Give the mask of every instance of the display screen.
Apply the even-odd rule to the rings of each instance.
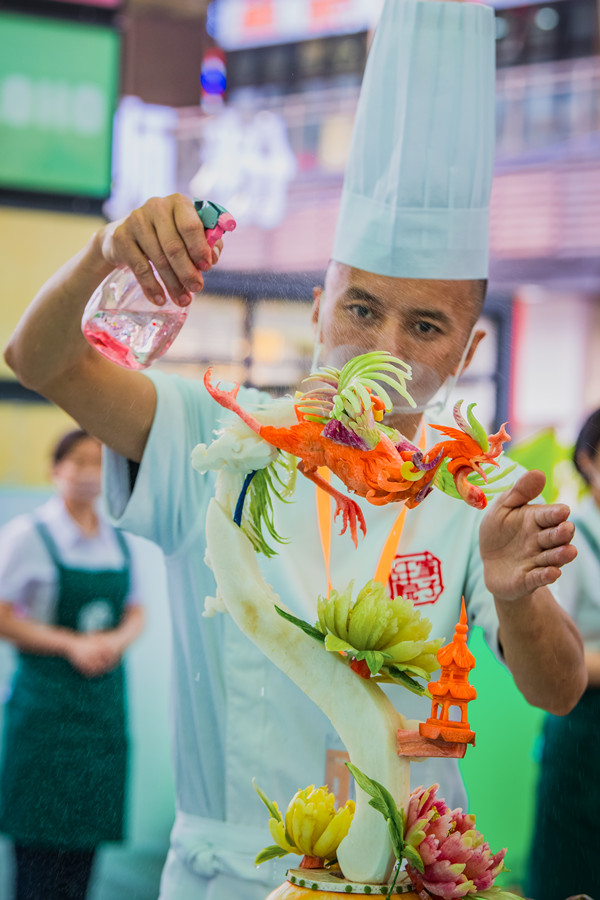
[[[119,35],[114,29],[104,26],[0,12],[0,188],[100,198],[108,196],[110,189],[112,123],[117,97],[119,61]]]
[[[228,86],[231,90],[241,87],[267,85],[272,85],[282,92],[304,90],[320,78],[330,82],[346,75],[355,76],[359,84],[367,56],[367,32],[362,33],[309,40],[294,44],[285,44],[234,51],[227,54]]]
[[[74,4],[74,5],[95,7],[109,9],[116,9],[120,7],[122,3],[122,0],[58,0],[58,2],[66,2]]]
[[[592,57],[597,53],[598,11],[596,0],[558,0],[554,2],[541,2],[517,6],[513,4],[508,8],[498,8],[496,16],[496,31],[497,63],[499,67],[519,66],[580,57]],[[539,99],[544,90],[539,87],[531,94]]]

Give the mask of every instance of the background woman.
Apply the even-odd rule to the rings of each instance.
[[[547,716],[544,727],[544,738],[537,798],[537,814],[529,866],[528,896],[538,900],[560,900],[577,890],[600,898],[600,868],[598,864],[598,852],[600,845],[600,767],[598,761],[598,742],[600,738],[600,410],[596,410],[585,422],[577,439],[574,454],[575,466],[589,488],[589,493],[572,517],[577,529],[574,540],[578,550],[578,557],[564,569],[560,584],[560,595],[564,605],[579,627],[585,646],[585,655],[589,681],[587,690],[574,710],[565,717]]]
[[[31,514],[15,518],[0,531],[0,636],[13,643],[19,652],[12,694],[6,709],[0,785],[0,829],[12,838],[15,852],[16,900],[82,900],[86,895],[96,848],[101,842],[122,840],[127,756],[127,737],[123,653],[142,631],[143,619],[126,540],[99,514],[96,503],[101,489],[101,444],[80,429],[64,436],[53,453],[52,477],[58,494]]]

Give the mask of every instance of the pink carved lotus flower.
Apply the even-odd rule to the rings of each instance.
[[[492,888],[495,878],[504,867],[505,848],[493,855],[483,836],[475,827],[475,815],[463,814],[462,809],[450,810],[443,799],[435,799],[439,784],[428,788],[418,788],[411,795],[407,811],[405,842],[416,849],[424,865],[423,875],[407,861],[406,870],[414,886],[423,898],[431,897],[451,900],[480,894]]]

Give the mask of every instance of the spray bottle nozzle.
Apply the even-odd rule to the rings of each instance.
[[[194,206],[204,226],[206,235],[207,241],[211,247],[222,237],[224,233],[232,231],[236,228],[236,221],[226,208],[218,204],[211,201],[198,200],[194,202]]]

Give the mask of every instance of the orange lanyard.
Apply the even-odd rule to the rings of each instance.
[[[331,540],[332,526],[331,503],[332,498],[317,486],[316,493],[317,514],[320,538],[322,546],[327,580],[328,597],[331,591],[330,565],[331,561]],[[384,544],[375,572],[374,579],[386,585],[389,578],[393,561],[397,553],[404,526],[407,508],[404,504]],[[425,427],[422,423],[418,445],[421,450],[425,450]],[[320,475],[327,481],[330,482],[330,472],[328,468],[324,467],[318,469]]]

